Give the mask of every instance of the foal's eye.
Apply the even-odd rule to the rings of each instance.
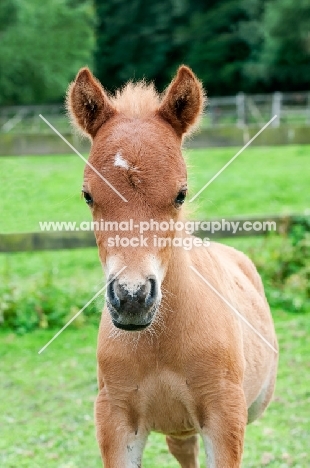
[[[175,204],[177,207],[181,206],[184,202],[186,197],[187,191],[186,189],[182,189],[178,194],[175,200]]]
[[[91,206],[93,203],[93,199],[89,193],[85,191],[82,190],[82,194],[87,204]]]

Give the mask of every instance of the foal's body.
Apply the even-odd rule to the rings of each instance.
[[[210,468],[239,468],[241,464],[245,426],[263,413],[272,396],[277,368],[277,344],[272,320],[260,278],[252,262],[243,254],[229,247],[215,243],[208,247],[196,247],[189,251],[176,247],[159,248],[152,245],[130,248],[111,247],[107,237],[114,233],[96,232],[99,254],[109,282],[107,290],[107,306],[103,311],[98,340],[98,373],[99,393],[96,404],[97,436],[105,468],[140,468],[144,444],[150,431],[166,433],[169,449],[184,468],[198,468],[198,435],[202,436]],[[182,138],[201,113],[203,105],[203,95],[200,83],[187,67],[182,67],[161,101],[150,86],[128,87],[114,98],[109,98],[87,69],[81,70],[69,91],[69,109],[75,121],[93,140],[90,162],[125,198],[126,203],[102,181],[91,167],[86,167],[83,188],[85,199],[91,207],[94,220],[107,219],[119,222],[133,217],[135,223],[143,220],[176,221],[181,219],[180,208],[186,193],[186,169],[180,149]],[[170,240],[186,234],[173,231],[163,233]],[[136,231],[125,235],[134,237]],[[203,277],[214,289],[204,282]],[[241,319],[236,310],[247,322]]]
[[[116,342],[111,331],[111,321],[108,311],[104,310],[100,327],[98,352],[100,392],[97,401],[96,415],[99,441],[103,443],[110,433],[108,448],[103,452],[107,467],[138,467],[145,441],[150,431],[157,431],[167,435],[169,447],[184,468],[197,467],[198,442],[195,434],[201,434],[208,454],[210,468],[239,468],[242,451],[243,432],[248,418],[250,422],[260,416],[270,401],[274,388],[277,360],[274,352],[243,322],[238,319],[232,310],[191,271],[187,272],[189,265],[195,266],[217,289],[275,347],[276,343],[271,316],[266,320],[267,305],[260,279],[252,263],[242,253],[223,245],[214,243],[204,251],[198,249],[173,255],[162,288],[170,292],[165,297],[165,303],[159,312],[161,319],[154,327],[154,335],[141,331],[138,341],[126,332]],[[225,264],[225,270],[221,270],[220,264]]]

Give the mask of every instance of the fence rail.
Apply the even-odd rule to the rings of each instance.
[[[262,125],[275,115],[279,116],[272,124],[273,127],[278,127],[283,124],[288,125],[299,125],[310,126],[310,92],[283,93],[277,92],[273,94],[248,95],[241,93],[232,97],[209,98],[206,110],[203,125],[205,128],[212,127],[222,127],[234,125],[240,128],[257,124]]]
[[[275,127],[285,124],[289,125],[310,126],[310,92],[303,92],[281,93],[248,95],[241,92],[235,96],[209,97],[202,124],[202,128],[214,128],[232,126],[243,128],[247,126],[264,124],[277,113],[278,118],[271,124]],[[59,131],[69,134],[71,130],[64,106],[60,104],[42,105],[0,107],[0,133],[30,134],[37,133],[49,134],[53,131],[39,118],[39,114],[44,115]]]
[[[93,232],[79,232],[45,232],[0,234],[0,252],[20,252],[85,248],[96,247],[95,237]],[[243,223],[248,222],[252,225],[256,222],[264,223],[269,222],[275,222],[276,226],[276,233],[281,234],[288,233],[292,227],[300,223],[305,219],[304,215],[276,215],[272,216],[257,216],[233,218],[225,218],[225,221],[230,223],[235,222]],[[203,230],[196,231],[195,235],[201,238],[209,237],[212,240],[216,238],[239,237],[259,236],[268,235],[269,231],[255,230],[252,226],[252,230],[238,230],[235,234],[231,231],[220,229],[213,233]],[[214,219],[209,222],[220,222],[222,225],[222,219]]]

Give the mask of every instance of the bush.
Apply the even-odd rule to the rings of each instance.
[[[280,307],[292,312],[304,312],[310,310],[310,223],[310,219],[301,217],[293,227],[288,235],[266,238],[262,249],[252,249],[250,254],[262,277],[266,292],[267,297],[271,307]]]
[[[81,290],[76,286],[59,284],[56,277],[50,272],[46,272],[42,279],[28,283],[26,288],[21,285],[21,282],[15,283],[9,280],[6,286],[0,286],[0,296],[2,300],[0,304],[0,325],[4,328],[11,328],[15,330],[19,333],[24,333],[32,330],[36,328],[61,327],[67,323],[90,299],[90,292]],[[102,307],[103,297],[89,305],[87,309],[75,319],[72,325],[78,327],[84,324],[84,321],[98,323]]]

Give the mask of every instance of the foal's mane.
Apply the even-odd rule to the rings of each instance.
[[[121,89],[116,91],[115,95],[110,97],[110,99],[117,110],[121,113],[128,117],[146,117],[154,112],[159,107],[160,101],[160,97],[155,88],[153,83],[147,83],[144,81],[140,81],[135,83],[129,82]]]

